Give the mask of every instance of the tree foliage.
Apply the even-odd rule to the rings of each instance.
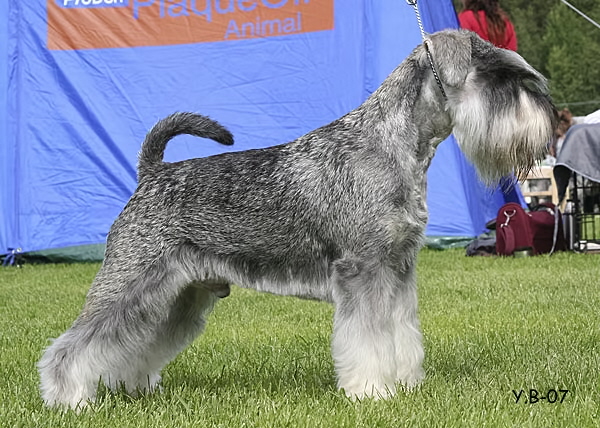
[[[515,26],[519,45],[518,51],[525,59],[549,79],[553,98],[558,107],[569,107],[575,115],[585,115],[600,108],[600,29],[585,19],[559,0],[500,0],[501,6],[509,15]],[[600,23],[600,2],[596,0],[566,0],[571,4],[596,22]],[[461,0],[454,0],[457,11],[462,10]]]
[[[583,115],[600,108],[600,29],[589,22],[561,3],[552,8],[548,17],[548,26],[544,35],[544,42],[548,47],[547,69],[551,84],[553,97],[557,103],[561,103],[567,106],[577,115]],[[585,11],[588,16],[596,21],[600,18],[600,6],[596,2],[580,1],[587,4],[577,8]]]

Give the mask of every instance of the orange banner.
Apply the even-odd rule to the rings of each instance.
[[[48,22],[47,47],[53,50],[66,50],[170,45],[207,42],[237,40],[252,38],[279,36],[334,29],[334,0],[47,0]]]

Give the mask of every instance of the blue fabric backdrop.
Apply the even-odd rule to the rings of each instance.
[[[0,255],[18,247],[25,252],[90,244],[103,243],[110,226],[135,189],[137,153],[146,131],[159,119],[175,111],[197,111],[220,121],[234,133],[237,143],[229,149],[208,141],[179,136],[167,149],[167,161],[209,155],[221,152],[268,146],[291,140],[342,115],[359,105],[421,40],[413,9],[401,0],[197,0],[212,9],[213,17],[201,16],[195,0],[181,1],[178,9],[163,0],[34,0],[22,1],[0,0],[0,115]],[[485,189],[459,151],[452,138],[441,145],[430,169],[428,202],[431,211],[427,235],[472,236],[482,233],[486,221],[493,218],[505,195]],[[210,41],[180,43],[182,37],[195,37],[190,26],[206,21],[207,28],[228,13],[226,2],[239,17],[262,10],[275,13],[277,6],[290,12],[281,16],[281,27],[266,27],[255,18],[256,31],[262,28],[262,37],[218,39],[218,33],[197,36]],[[122,11],[138,13],[135,19],[122,14],[120,19],[133,19],[129,33],[93,32],[90,46],[85,46],[85,35],[99,12],[93,8],[122,7]],[[458,26],[451,0],[418,0],[427,32]],[[318,8],[331,8],[333,21],[317,16]],[[98,24],[110,27],[111,15],[102,15]],[[178,27],[175,16],[186,15],[187,22]],[[231,31],[231,21],[219,31]],[[164,19],[164,45],[161,38]]]

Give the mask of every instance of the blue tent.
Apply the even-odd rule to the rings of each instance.
[[[168,147],[167,160],[206,156],[219,152],[269,146],[291,140],[338,117],[358,106],[421,40],[413,9],[402,0],[48,0],[0,1],[0,108],[0,254],[89,246],[103,244],[110,226],[136,187],[136,157],[145,134],[157,120],[175,111],[196,111],[216,119],[232,131],[237,142],[230,148],[190,137],[178,137]],[[481,184],[451,138],[440,146],[429,172],[429,236],[475,236],[482,232],[506,197],[500,192],[489,191]],[[427,32],[458,26],[451,0],[418,0]]]

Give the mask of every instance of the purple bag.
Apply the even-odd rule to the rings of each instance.
[[[496,251],[498,255],[513,255],[515,251],[530,250],[535,254],[543,254],[566,250],[566,244],[560,212],[553,203],[540,203],[532,212],[526,212],[519,204],[510,202],[504,205],[499,210],[496,221]]]

